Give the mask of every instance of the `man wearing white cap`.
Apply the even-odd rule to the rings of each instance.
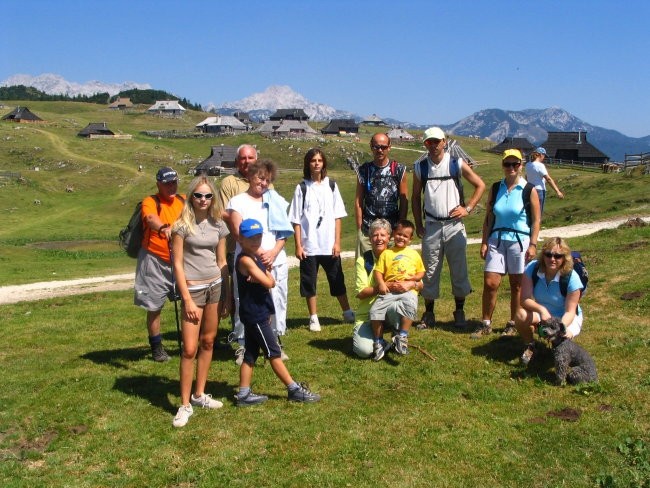
[[[439,127],[431,127],[424,132],[423,142],[428,151],[427,158],[415,164],[412,195],[412,205],[417,235],[422,238],[422,256],[425,266],[424,287],[421,293],[425,300],[425,310],[418,328],[429,328],[435,326],[434,302],[439,296],[440,276],[444,257],[448,262],[452,286],[452,292],[455,298],[454,324],[458,327],[467,326],[464,311],[465,297],[472,291],[468,276],[466,255],[467,237],[462,219],[468,216],[479,201],[485,189],[485,184],[481,179],[462,158],[456,158],[446,151],[446,136]],[[475,188],[468,201],[464,201],[462,186],[463,177]],[[424,205],[422,205],[422,195],[424,195]]]

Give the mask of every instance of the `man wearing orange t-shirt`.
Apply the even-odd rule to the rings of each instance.
[[[171,358],[164,349],[160,332],[160,323],[161,311],[172,289],[172,269],[169,248],[169,241],[171,234],[171,226],[179,217],[183,207],[184,197],[177,194],[178,180],[178,175],[176,171],[168,167],[159,169],[156,176],[158,191],[157,195],[146,197],[142,203],[142,217],[145,230],[141,248],[138,255],[136,269],[134,304],[144,308],[147,312],[147,325],[150,344],[154,361],[161,362],[167,361]]]

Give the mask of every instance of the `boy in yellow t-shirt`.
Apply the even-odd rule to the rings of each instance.
[[[393,232],[394,247],[386,250],[381,254],[373,270],[378,295],[370,310],[369,314],[373,331],[374,341],[373,348],[374,354],[373,358],[376,362],[381,359],[388,348],[383,345],[383,328],[386,312],[391,307],[396,309],[401,317],[399,333],[393,337],[392,344],[397,353],[403,355],[408,354],[408,332],[416,316],[418,300],[417,292],[413,289],[408,291],[399,286],[399,282],[410,281],[420,282],[425,273],[424,265],[419,253],[409,247],[415,230],[414,224],[407,220],[400,220]]]

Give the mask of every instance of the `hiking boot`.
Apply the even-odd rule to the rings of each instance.
[[[436,327],[435,326],[435,314],[432,312],[425,311],[422,316],[421,320],[416,326],[417,329],[422,330]]]
[[[517,335],[517,329],[516,329],[514,321],[508,321],[504,329],[501,334],[501,336],[513,336]]]
[[[471,339],[479,339],[492,333],[492,329],[490,324],[488,324],[482,323],[470,336]]]
[[[165,362],[170,360],[170,356],[168,354],[165,350],[162,343],[157,343],[159,344],[152,345],[151,350],[152,348],[152,357],[155,362]]]
[[[256,405],[264,403],[268,400],[268,396],[255,394],[251,389],[247,394],[243,396],[239,394],[235,395],[236,403],[236,407],[244,407]]]
[[[343,318],[344,322],[349,323],[355,323],[355,312],[352,310],[348,310],[344,312],[343,313]]]
[[[321,327],[317,316],[313,316],[315,317],[310,318],[309,326],[309,330],[313,332],[319,332],[321,331]]]
[[[467,322],[465,316],[464,310],[460,309],[453,311],[454,321],[454,326],[457,328],[464,328],[467,326]]]
[[[529,364],[533,357],[535,353],[535,345],[533,341],[532,343],[528,344],[522,354],[520,358],[522,365],[526,366]]]
[[[245,349],[243,346],[239,346],[235,352],[235,361],[237,366],[241,366],[243,362],[244,358]]]
[[[288,390],[288,401],[309,403],[316,402],[320,401],[320,396],[317,394],[310,391],[306,383],[299,383],[297,388],[292,390]]]
[[[203,393],[200,397],[195,397],[192,393],[190,403],[193,407],[194,406],[211,409],[217,409],[223,407],[223,402],[219,401],[212,398],[212,395]]]
[[[403,335],[398,334],[393,337],[392,341],[393,343],[393,347],[396,352],[401,355],[406,355],[409,353],[408,346],[408,337]]]
[[[382,339],[381,341],[373,343],[373,355],[372,357],[373,361],[380,361],[384,356],[387,351],[392,347],[392,343],[387,342]]]
[[[177,428],[185,426],[188,422],[189,418],[193,413],[193,409],[191,405],[186,406],[182,406],[178,409],[177,413],[172,422],[172,425]]]

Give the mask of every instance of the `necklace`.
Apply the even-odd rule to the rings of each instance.
[[[202,238],[205,238],[206,236],[206,228],[208,224],[208,219],[204,219],[202,222],[198,223],[198,228],[201,234]]]

